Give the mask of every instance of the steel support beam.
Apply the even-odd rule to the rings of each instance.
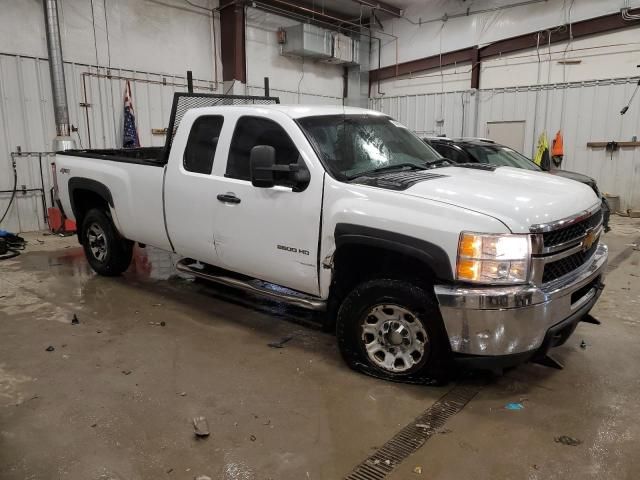
[[[559,27],[555,27],[541,32],[538,40],[538,31],[502,40],[483,47],[476,46],[401,63],[370,71],[370,82],[388,79],[463,62],[472,62],[472,89],[474,84],[479,86],[480,70],[480,63],[483,59],[531,48],[535,48],[539,41],[540,45],[548,45],[549,39],[547,32]],[[572,23],[571,30],[574,39],[640,25],[640,20],[632,21],[623,20],[621,14],[617,13]],[[552,32],[550,40],[552,44],[567,41],[570,36],[568,25],[563,31]]]
[[[480,60],[479,49],[477,46],[473,48],[471,55],[471,61],[472,67],[471,74],[471,89],[479,89],[480,83],[480,77],[481,65]]]
[[[246,59],[245,36],[245,20],[244,5],[238,2],[232,4],[228,4],[220,9],[221,43],[221,58],[223,69],[223,81],[231,81],[235,80],[246,84]]]
[[[472,61],[474,48],[467,48],[465,49],[453,51],[433,56],[402,63],[381,68],[370,72],[370,81],[374,81],[383,80],[426,70]]]
[[[640,25],[640,20],[636,21],[625,21],[622,17],[620,13],[616,13],[573,23],[571,26],[571,31],[573,38],[578,38],[603,33],[634,26]],[[541,45],[549,43],[549,38],[547,32],[556,28],[553,28],[540,32],[540,40],[538,40],[538,32],[531,33],[495,42],[480,49],[480,58],[482,59],[493,56],[506,54],[517,51],[536,47],[539,41]],[[570,36],[570,30],[567,24],[566,28],[562,31],[553,32],[550,39],[552,44],[569,40]]]

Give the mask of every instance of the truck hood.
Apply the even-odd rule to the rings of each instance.
[[[580,182],[586,184],[592,188],[592,189],[596,186],[596,182],[593,178],[583,174],[576,172],[569,171],[563,170],[552,170],[546,173],[548,173]]]
[[[499,167],[492,171],[455,167],[443,167],[432,171],[442,176],[417,183],[402,192],[406,194],[439,201],[489,215],[501,221],[514,233],[528,233],[531,225],[551,222],[569,217],[589,209],[598,204],[599,200],[591,188],[575,181],[545,173],[507,167]]]

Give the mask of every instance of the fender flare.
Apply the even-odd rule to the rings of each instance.
[[[108,187],[100,182],[92,179],[81,177],[73,177],[69,179],[68,184],[69,195],[71,207],[74,215],[77,219],[77,208],[75,204],[75,192],[78,190],[85,190],[95,193],[105,200],[111,208],[114,208],[114,204],[112,195]]]
[[[453,281],[454,277],[449,258],[446,252],[439,246],[425,240],[389,231],[352,224],[338,223],[335,229],[335,242],[337,251],[342,245],[351,244],[358,244],[377,247],[403,254],[416,259],[429,266],[438,280]]]

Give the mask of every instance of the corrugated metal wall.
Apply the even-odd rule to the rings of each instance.
[[[620,115],[621,108],[626,104],[638,82],[638,78],[617,79],[526,87],[448,93],[371,99],[371,107],[389,114],[421,134],[445,134],[451,136],[487,136],[487,122],[525,121],[525,155],[533,156],[538,136],[545,130],[550,142],[557,131],[561,128],[564,136],[564,160],[562,168],[588,174],[596,179],[602,191],[621,196],[621,208],[640,208],[640,148],[622,148],[612,154],[604,149],[588,148],[586,144],[592,141],[630,141],[635,136],[640,137],[640,104],[636,101],[625,116]]]
[[[112,69],[108,78],[106,68],[65,62],[65,69],[70,120],[79,130],[72,135],[80,148],[112,148],[121,144],[123,101],[126,78],[135,79],[131,84],[139,136],[142,146],[164,146],[164,135],[153,135],[152,129],[167,128],[174,91],[186,91],[186,78],[179,75]],[[13,185],[13,173],[9,154],[19,146],[23,151],[44,152],[51,150],[55,132],[48,64],[47,59],[0,54],[0,190],[10,190]],[[0,228],[16,232],[32,231],[46,228],[39,192],[19,193],[7,217]],[[39,188],[41,183],[37,157],[17,157],[18,188]],[[281,97],[281,103],[342,104],[341,98],[285,91],[272,88],[270,94]],[[222,84],[216,86],[213,82],[193,79],[195,92],[222,93]],[[43,174],[46,192],[51,188],[50,157],[43,159]],[[4,212],[11,194],[0,192],[0,216]],[[248,87],[248,95],[263,95],[263,88]],[[47,205],[51,207],[48,193]]]
[[[371,98],[369,103],[371,108],[388,114],[416,132],[420,135],[445,135],[459,137],[473,134],[476,111],[475,91],[453,91],[455,92],[388,97]]]

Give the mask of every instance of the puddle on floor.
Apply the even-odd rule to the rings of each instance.
[[[23,312],[64,322],[68,321],[68,312],[76,309],[89,298],[93,301],[97,299],[112,300],[112,292],[117,285],[96,274],[86,261],[82,247],[74,246],[63,250],[27,252],[23,255],[0,265],[0,312],[10,315]],[[318,328],[317,314],[279,301],[204,281],[199,281],[188,275],[177,272],[174,266],[181,256],[156,248],[148,246],[144,248],[135,247],[130,268],[124,273],[121,280],[134,286],[152,289],[184,302],[197,301],[202,296],[238,305],[272,316]],[[63,289],[67,302],[57,300],[63,295],[56,295]],[[46,302],[42,302],[42,292],[46,292]]]

